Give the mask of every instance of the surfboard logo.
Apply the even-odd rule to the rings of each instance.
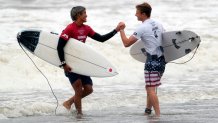
[[[176,49],[179,49],[181,47],[177,45],[176,40],[177,39],[172,39],[172,42]]]
[[[108,71],[111,72],[114,70],[111,68],[109,68]]]

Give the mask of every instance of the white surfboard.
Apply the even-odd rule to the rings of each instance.
[[[72,67],[72,72],[84,75],[98,77],[108,77],[113,76],[118,74],[118,73],[115,68],[106,58],[91,47],[81,42],[74,39],[70,39],[64,48],[65,56],[66,63],[71,67]],[[47,32],[39,30],[26,30],[19,32],[17,38],[19,43],[32,53],[38,57],[58,67],[61,63],[59,59],[57,51],[57,47],[59,36],[60,35],[51,32]]]
[[[184,56],[188,54],[192,51],[197,47],[199,46],[201,41],[199,36],[193,32],[192,31],[184,30],[182,31],[171,31],[163,33],[162,37],[163,39],[162,46],[164,51],[164,55],[166,62],[169,62],[175,60]],[[141,62],[145,63],[146,61],[146,52],[144,47],[144,43],[140,40],[135,43],[134,43],[130,49],[130,55],[135,59]]]

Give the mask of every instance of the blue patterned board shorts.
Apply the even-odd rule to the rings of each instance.
[[[157,57],[157,55],[152,55],[152,56],[148,54],[147,55],[147,59],[145,65],[144,71],[145,79],[146,87],[156,87],[160,85],[161,85],[161,84],[160,80],[165,70],[165,67],[166,63],[164,57],[165,56]]]

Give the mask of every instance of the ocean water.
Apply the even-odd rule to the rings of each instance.
[[[149,122],[148,118],[142,115],[145,107],[146,95],[144,87],[143,64],[134,60],[129,54],[129,48],[124,48],[118,34],[103,44],[88,38],[87,43],[101,52],[115,65],[119,73],[117,76],[106,78],[92,78],[94,83],[94,93],[83,99],[84,119],[76,119],[74,113],[70,113],[63,108],[62,103],[64,101],[74,94],[73,90],[68,80],[64,75],[63,70],[49,64],[30,54],[29,54],[43,73],[47,76],[58,100],[57,116],[54,113],[57,102],[52,93],[46,80],[35,67],[19,46],[16,39],[17,32],[23,29],[32,28],[40,29],[60,33],[71,20],[69,13],[72,6],[81,5],[87,8],[88,20],[86,24],[90,25],[95,31],[101,34],[105,34],[115,28],[120,21],[126,22],[126,32],[129,37],[132,34],[136,26],[141,23],[135,18],[135,5],[144,1],[125,0],[121,1],[97,0],[93,1],[83,0],[64,0],[60,1],[48,0],[0,0],[0,28],[1,26],[0,44],[0,122],[4,123],[11,122],[51,122],[55,123],[62,122],[140,122]],[[147,0],[153,6],[152,18],[156,19],[162,22],[167,31],[180,30],[190,30],[196,32],[201,38],[201,43],[193,59],[189,62],[185,64],[167,64],[165,73],[162,79],[162,84],[158,90],[158,94],[163,114],[163,121],[167,121],[170,115],[174,117],[169,120],[175,120],[181,115],[191,119],[194,123],[198,118],[192,119],[189,115],[188,107],[183,104],[197,105],[206,100],[209,102],[218,99],[218,52],[217,48],[218,30],[218,0],[212,0],[205,2],[193,0]],[[175,61],[179,63],[189,60],[193,54],[193,53]],[[204,119],[217,118],[213,112]],[[216,107],[216,103],[205,103],[212,107]],[[206,109],[204,104],[201,109]]]

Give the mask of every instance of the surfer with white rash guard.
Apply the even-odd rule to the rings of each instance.
[[[155,116],[159,117],[160,115],[160,111],[158,97],[156,91],[157,87],[161,84],[160,80],[164,72],[166,63],[163,54],[161,46],[162,40],[162,34],[164,31],[163,26],[158,22],[150,18],[151,13],[152,9],[150,5],[149,4],[145,2],[136,6],[136,12],[135,16],[137,17],[139,21],[142,21],[142,24],[138,26],[133,34],[128,38],[127,38],[125,33],[124,31],[125,25],[123,22],[119,23],[122,28],[120,31],[120,35],[124,46],[128,47],[135,43],[137,40],[141,39],[144,44],[145,49],[146,51],[147,59],[145,64],[144,73],[146,86],[145,87],[147,94],[147,105],[145,109],[145,115],[147,115],[151,114],[151,108],[153,107],[155,111]]]
[[[73,22],[71,23],[65,28],[60,36],[58,43],[57,49],[58,51],[58,55],[61,62],[60,66],[64,68],[64,70],[66,77],[68,77],[71,84],[76,94],[62,104],[68,110],[70,110],[73,103],[74,103],[77,111],[77,116],[81,117],[82,115],[82,98],[83,98],[92,93],[93,91],[92,84],[93,86],[92,79],[88,76],[81,75],[71,72],[72,68],[66,64],[64,54],[64,48],[70,38],[73,38],[84,43],[85,43],[87,36],[97,41],[102,42],[103,42],[113,37],[120,29],[119,25],[113,30],[105,35],[101,35],[97,33],[89,26],[84,24],[87,20],[87,16],[85,7],[81,6],[77,6],[72,8],[70,13],[72,18]]]

